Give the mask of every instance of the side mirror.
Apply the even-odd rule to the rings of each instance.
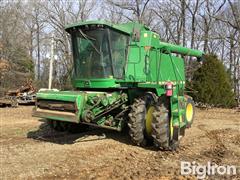
[[[132,37],[133,41],[139,42],[140,40],[140,30],[137,28],[133,28]]]

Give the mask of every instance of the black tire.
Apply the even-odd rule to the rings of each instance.
[[[195,106],[194,102],[191,97],[187,96],[186,99],[186,107],[185,105],[186,110],[185,115],[186,123],[186,127],[189,128],[190,128],[193,122],[195,114]],[[188,108],[186,108],[190,105],[192,108],[192,113],[190,113],[190,118],[189,116],[188,118],[189,114],[188,116],[187,113]]]
[[[133,143],[139,146],[145,146],[147,141],[145,137],[144,136],[144,132],[145,126],[144,128],[145,112],[146,112],[145,107],[145,103],[143,99],[136,99],[132,106],[131,107],[131,111],[129,114],[129,119],[128,124],[129,130],[129,134]]]
[[[177,147],[178,143],[176,142],[173,143],[170,136],[170,121],[169,106],[166,98],[164,97],[162,97],[157,104],[153,113],[152,130],[152,136],[154,144],[157,148],[159,148],[163,150],[175,150]]]
[[[133,143],[139,146],[145,146],[149,143],[150,144],[152,140],[151,138],[151,134],[150,136],[147,135],[146,130],[146,114],[150,106],[155,104],[155,101],[152,94],[148,93],[146,93],[146,94],[144,97],[136,99],[131,107],[131,111],[129,114],[129,119],[128,124],[129,130],[129,134]]]

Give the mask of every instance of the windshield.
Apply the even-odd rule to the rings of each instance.
[[[128,36],[115,31],[111,30],[107,28],[96,28],[94,29],[87,29],[89,30],[78,29],[71,33],[72,35],[73,50],[74,62],[74,78],[82,79],[99,78],[112,78],[110,77],[118,78],[122,78],[126,61],[127,53],[128,42],[129,38]]]

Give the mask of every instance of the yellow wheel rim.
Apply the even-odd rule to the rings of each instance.
[[[147,111],[146,118],[146,124],[145,122],[146,126],[146,129],[147,135],[151,136],[152,128],[152,123],[153,115],[152,115],[155,108],[152,106],[150,106]]]
[[[170,134],[172,140],[173,134],[173,118],[171,116],[170,127]]]
[[[186,118],[188,122],[191,122],[193,117],[193,105],[190,103],[188,103],[186,109]]]

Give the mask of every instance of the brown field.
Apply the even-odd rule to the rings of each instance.
[[[192,128],[186,130],[186,135],[181,141],[179,149],[175,152],[159,151],[152,147],[143,148],[132,145],[128,135],[112,131],[100,129],[93,129],[85,133],[74,134],[62,133],[58,133],[50,129],[43,120],[31,117],[31,111],[32,107],[28,106],[16,108],[4,108],[0,109],[0,126],[1,130],[0,143],[1,150],[0,157],[1,173],[1,179],[196,179],[196,176],[180,176],[180,161],[195,161],[200,164],[205,165],[210,161],[219,165],[231,165],[240,166],[240,113],[235,110],[221,109],[197,110],[195,120]],[[208,179],[240,179],[240,174],[233,176],[209,176]]]

